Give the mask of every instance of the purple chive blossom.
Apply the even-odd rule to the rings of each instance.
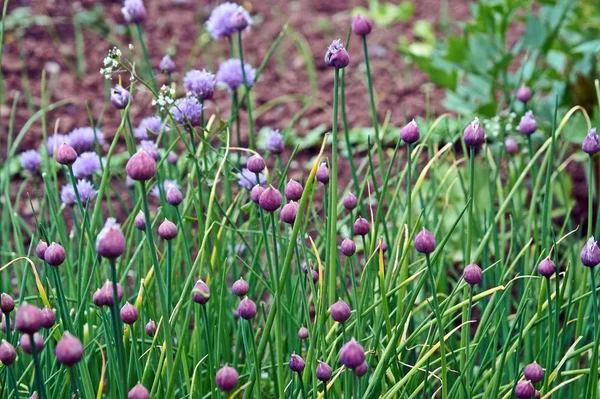
[[[159,64],[159,69],[163,72],[169,74],[175,72],[176,68],[175,62],[173,60],[169,55],[165,55],[161,60]]]
[[[238,31],[232,20],[233,15],[241,14],[246,19],[248,27],[244,30],[248,30],[249,26],[252,22],[249,13],[241,6],[234,3],[228,2],[220,5],[213,9],[209,18],[206,23],[206,27],[213,39],[218,39],[222,37],[227,37],[232,35]]]
[[[598,136],[596,128],[591,128],[588,132],[587,136],[584,139],[582,145],[582,150],[591,156],[599,152],[600,152],[600,140]]]
[[[62,143],[67,141],[66,136],[61,134],[55,134],[55,135],[48,137],[46,145],[47,147],[48,156],[53,157],[55,153],[58,149]]]
[[[96,197],[97,193],[94,187],[89,181],[85,180],[79,180],[77,183],[77,187],[80,197],[81,202],[84,204]],[[73,187],[70,183],[62,187],[60,196],[62,204],[69,205],[73,205],[77,203],[76,195]]]
[[[179,189],[178,183],[176,181],[172,180],[165,180],[163,183],[163,189],[166,196],[167,191],[168,192],[169,188],[174,187],[178,189]],[[155,196],[156,198],[160,198],[160,194],[159,187],[160,186],[156,185],[152,188],[151,193],[151,195]]]
[[[148,131],[149,131],[155,134],[159,134],[163,129],[163,123],[160,118],[155,116],[143,118],[138,127],[134,129],[134,134],[137,139],[144,140],[149,138]],[[164,131],[168,130],[166,127]]]
[[[348,53],[339,39],[334,40],[328,48],[324,60],[326,65],[340,69],[348,66],[350,59]]]
[[[193,97],[186,97],[177,100],[174,106],[171,111],[174,119],[177,123],[181,124],[185,124],[189,123],[193,126],[198,126],[200,123],[201,115],[203,107],[197,99]]]
[[[67,144],[69,144],[79,154],[83,152],[88,151],[92,148],[96,140],[100,146],[104,144],[104,134],[98,129],[95,130],[91,127],[86,127],[82,128],[77,128],[72,130],[68,135],[66,139]]]
[[[147,140],[142,140],[139,147],[149,155],[156,161],[158,161],[159,157],[159,153],[157,145],[153,141]]]
[[[91,177],[95,173],[101,169],[101,161],[98,155],[94,152],[85,152],[80,154],[73,164],[72,166],[74,175],[77,178]]]
[[[282,135],[280,133],[278,129],[272,129],[267,135],[265,143],[265,149],[271,153],[275,154],[279,154],[283,152],[284,148],[284,144]]]
[[[581,261],[584,266],[592,268],[600,264],[600,250],[594,237],[590,237],[583,248],[581,252],[580,257]]]
[[[124,5],[121,10],[123,16],[126,23],[140,23],[145,21],[146,15],[146,10],[142,0],[125,0]]]
[[[249,191],[257,184],[257,174],[250,172],[247,168],[243,168],[241,172],[236,174],[239,180],[238,184],[242,187]],[[258,175],[258,184],[262,186],[266,183],[266,178],[263,172]]]
[[[117,110],[125,109],[130,102],[133,102],[133,98],[131,96],[129,91],[120,85],[117,85],[111,89],[110,101]]]
[[[521,134],[526,135],[530,135],[534,133],[537,129],[537,123],[533,114],[532,111],[528,111],[522,118],[518,126],[518,128]]]
[[[29,172],[29,173],[34,174],[39,168],[41,164],[41,158],[39,154],[36,150],[28,150],[21,153],[20,158],[21,166]]]
[[[192,94],[200,100],[207,100],[212,99],[214,93],[214,89],[216,81],[215,75],[208,71],[204,70],[202,71],[194,69],[187,72],[184,78],[184,87],[187,92]]]
[[[230,92],[234,90],[238,87],[244,85],[244,78],[242,72],[241,61],[237,59],[230,59],[223,62],[220,66],[216,76],[217,81],[229,88]],[[245,62],[244,67],[245,75],[248,86],[253,87],[256,70],[249,64]]]

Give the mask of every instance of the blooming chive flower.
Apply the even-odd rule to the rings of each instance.
[[[79,180],[77,183],[77,189],[79,193],[80,199],[83,204],[85,204],[96,197],[97,191],[94,187],[89,181],[85,180]],[[63,204],[71,206],[77,203],[76,195],[73,187],[70,183],[62,187],[60,197]]]
[[[124,18],[126,23],[140,23],[145,21],[146,15],[146,10],[142,0],[125,0],[121,12]]]
[[[326,65],[340,69],[346,67],[349,63],[350,59],[348,53],[339,39],[332,42],[328,49],[324,58]]]
[[[530,135],[534,133],[537,129],[537,123],[533,114],[532,111],[528,111],[522,118],[520,122],[518,127],[521,134],[526,135]]]
[[[122,85],[117,85],[111,89],[110,100],[114,107],[119,110],[125,109],[130,102],[133,102],[133,98],[131,96],[129,91],[121,86]]]
[[[200,125],[201,115],[204,108],[196,98],[192,97],[186,97],[177,100],[174,105],[171,111],[174,118],[177,123],[181,124],[185,124],[189,123],[193,126],[197,126]]]
[[[242,72],[241,60],[236,59],[230,59],[223,62],[220,66],[216,76],[218,82],[226,86],[231,91],[244,84],[244,78]],[[244,69],[247,85],[250,87],[254,85],[254,82],[256,71],[250,64],[244,62]]]
[[[175,63],[169,55],[165,55],[161,60],[159,64],[159,69],[164,73],[170,74],[176,71],[176,67]]]
[[[284,146],[283,138],[278,129],[272,129],[268,134],[266,138],[265,145],[265,149],[271,153],[275,154],[279,154],[283,152]]]
[[[192,94],[200,100],[207,100],[212,99],[214,93],[214,89],[216,81],[215,75],[204,69],[202,71],[194,69],[187,72],[184,78],[184,87],[187,92]]]
[[[38,171],[41,164],[41,158],[39,154],[36,150],[28,150],[21,153],[20,158],[21,166],[25,169],[30,173],[33,174]]]
[[[134,134],[137,139],[143,140],[148,139],[149,135],[148,136],[148,131],[149,131],[155,134],[159,134],[163,128],[163,123],[159,117],[153,116],[143,118],[138,127],[134,129]],[[169,129],[165,128],[165,132]]]
[[[66,141],[77,153],[81,153],[90,150],[93,146],[96,140],[101,147],[104,143],[104,135],[102,131],[97,128],[94,133],[94,128],[90,127],[86,127],[82,128],[77,128],[72,130],[67,136]]]
[[[580,256],[581,261],[583,265],[592,268],[600,264],[600,249],[595,241],[594,237],[590,237],[585,245],[582,250]]]
[[[596,127],[589,130],[589,131],[584,140],[582,144],[582,150],[591,156],[599,152],[600,152],[600,140],[598,136]]]
[[[233,17],[240,14],[247,20],[247,27],[243,30],[249,30],[248,26],[252,23],[249,13],[241,6],[235,3],[227,2],[218,6],[212,11],[210,16],[206,23],[206,27],[213,39],[217,39],[230,36],[237,32],[240,24],[234,24],[234,20]]]
[[[95,173],[101,169],[101,161],[98,155],[94,152],[85,152],[80,154],[73,164],[72,166],[73,170],[73,173],[76,178],[90,177],[94,175]]]
[[[46,144],[48,155],[49,157],[53,157],[61,144],[67,140],[65,135],[59,134],[55,134],[55,135],[48,137]]]
[[[253,173],[246,168],[243,168],[241,172],[236,174],[239,180],[238,183],[239,185],[249,191],[253,189],[253,187],[257,184],[261,186],[266,183],[266,178],[263,173],[259,173],[257,179],[257,174]],[[256,182],[258,178],[258,183]]]
[[[119,224],[118,224],[114,218],[108,218],[103,228],[97,236],[96,247],[97,252],[100,256],[111,259],[115,259],[123,253],[125,249],[125,238]]]

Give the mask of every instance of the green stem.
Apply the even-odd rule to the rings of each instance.
[[[407,146],[407,205],[407,224],[410,232],[411,230],[411,225],[412,203],[412,158],[411,156],[412,144],[408,143]]]
[[[598,349],[600,334],[599,316],[597,302],[597,297],[594,268],[590,268],[590,270],[592,289],[593,313],[594,317],[594,330],[592,358],[590,368],[590,372],[587,386],[589,390],[585,397],[595,399],[597,398],[598,372]]]
[[[552,314],[553,316],[551,293],[550,279],[546,277],[546,289],[548,304],[548,329],[550,333],[549,342],[547,349],[546,364],[546,370],[553,370],[553,353],[555,346],[555,340]],[[548,385],[550,381],[550,377],[549,373],[546,373],[546,377],[544,383],[544,392],[548,391]]]
[[[167,296],[167,302],[170,310],[172,304],[171,300],[172,278],[172,244],[170,239],[167,243],[167,257],[166,274]]]
[[[337,146],[338,110],[339,68],[335,68],[334,75],[333,110],[332,131],[332,156],[330,180],[329,217],[328,228],[329,226],[329,249],[327,263],[328,291],[329,301],[332,304],[336,297],[335,293],[336,285],[335,273],[337,260],[337,213],[338,183]]]
[[[208,315],[206,305],[202,305],[203,316],[204,322],[204,328],[206,343],[207,353],[207,357],[209,372],[209,377],[211,388],[211,395],[215,393],[215,382],[214,378],[215,372],[213,366],[211,350],[212,348],[209,331],[209,326]]]
[[[9,382],[10,380],[11,387],[14,393],[14,397],[15,399],[19,399],[19,393],[15,378],[14,377],[13,371],[11,367],[7,367]]]
[[[116,267],[116,263],[112,258],[110,261],[111,269],[113,303],[111,309],[111,315],[114,334],[115,347],[118,363],[118,368],[120,373],[119,384],[121,391],[121,395],[123,395],[127,392],[125,387],[126,375],[124,363],[123,334],[123,332],[119,314],[119,302],[117,283],[118,283]]]
[[[245,94],[247,110],[248,120],[248,131],[249,149],[255,149],[254,138],[253,120],[252,113],[252,104],[250,94],[249,95],[250,89],[247,79],[245,69],[242,46],[242,30],[238,34],[238,47],[239,57],[241,64],[242,74],[245,90]]]
[[[140,23],[136,24],[138,36],[142,49],[150,81],[155,92],[157,92],[157,87],[153,72],[153,69],[150,61],[148,52],[143,35],[143,33]]]
[[[37,387],[38,392],[41,399],[45,399],[47,397],[46,394],[41,365],[39,359],[37,350],[34,338],[34,334],[29,334],[30,338],[31,348],[31,353],[34,361],[35,371],[35,379]]]
[[[594,182],[593,175],[594,177],[593,168],[593,159],[591,155],[588,158],[588,226],[586,239],[592,237],[592,232],[593,222],[592,224],[593,216],[593,180]]]

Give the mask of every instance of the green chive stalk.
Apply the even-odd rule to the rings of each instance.
[[[153,69],[149,58],[149,54],[147,49],[143,35],[143,31],[141,25],[142,24],[137,23],[136,26],[138,36],[142,49],[150,82],[155,93],[158,91],[155,78],[154,79]]]
[[[244,84],[248,119],[248,132],[249,148],[253,150],[255,148],[254,137],[254,133],[252,111],[252,101],[250,95],[250,87],[248,84],[245,68],[242,46],[242,31],[239,31],[238,36],[238,47],[239,57],[241,64],[242,75]]]
[[[445,347],[444,333],[444,329],[442,317],[440,310],[437,296],[437,292],[434,274],[433,273],[432,266],[429,254],[426,254],[427,268],[432,298],[433,307],[438,329],[438,332],[441,367],[442,379],[442,398],[444,399],[448,398],[448,388],[447,371]]]
[[[31,351],[32,356],[34,361],[35,373],[35,379],[40,399],[44,399],[47,397],[45,389],[45,383],[44,385],[42,370],[38,352],[36,346],[34,338],[34,334],[29,334],[30,339]]]
[[[113,306],[111,306],[112,328],[113,326],[115,346],[118,363],[118,369],[120,373],[119,384],[121,391],[122,396],[127,392],[125,387],[126,375],[124,359],[123,336],[123,331],[119,314],[119,304],[118,289],[117,287],[118,281],[116,269],[116,262],[112,259],[110,260],[112,284]]]
[[[590,273],[592,289],[592,296],[591,296],[593,307],[594,326],[592,343],[593,343],[589,378],[587,384],[587,390],[585,397],[595,399],[597,398],[598,374],[598,359],[599,355],[598,350],[600,335],[600,324],[598,307],[597,302],[597,287],[595,281],[595,277],[594,268],[590,268]]]

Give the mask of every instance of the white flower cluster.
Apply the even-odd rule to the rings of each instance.
[[[120,59],[122,55],[121,50],[116,47],[114,47],[108,52],[108,56],[103,60],[103,64],[105,68],[101,68],[100,71],[101,74],[104,75],[105,79],[111,79],[114,73],[116,68],[118,68]]]
[[[513,123],[517,116],[515,112],[510,112],[501,116],[497,115],[490,119],[483,119],[483,126],[487,134],[488,134],[494,137],[499,137],[501,129],[501,124],[504,123],[504,128],[505,134],[511,132],[514,127],[514,123]]]
[[[160,89],[157,99],[153,99],[152,106],[158,106],[159,110],[161,111],[170,106],[174,103],[175,89],[169,86],[163,85]]]

